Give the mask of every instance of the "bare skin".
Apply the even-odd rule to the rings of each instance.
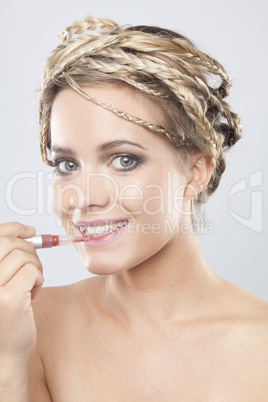
[[[165,234],[141,233],[136,230],[121,238],[115,246],[94,249],[76,246],[89,270],[98,276],[73,285],[56,289],[45,289],[36,300],[36,315],[40,336],[37,352],[31,373],[37,373],[46,382],[53,401],[145,401],[266,401],[268,392],[268,303],[215,275],[207,265],[194,234]],[[212,173],[211,166],[197,156],[192,162],[190,179],[186,179],[178,170],[172,149],[159,137],[123,120],[87,101],[69,89],[56,100],[52,115],[52,146],[67,146],[78,154],[79,169],[66,178],[54,177],[55,192],[61,193],[60,202],[54,202],[55,209],[66,231],[76,230],[72,224],[73,218],[89,219],[87,214],[94,212],[100,217],[110,201],[111,187],[107,183],[97,187],[97,180],[88,198],[76,199],[72,193],[64,194],[64,187],[71,182],[85,185],[84,171],[108,172],[107,166],[95,152],[97,144],[123,137],[138,142],[142,135],[142,143],[148,151],[141,155],[145,161],[142,167],[124,176],[108,169],[120,186],[134,182],[143,190],[143,203],[157,193],[145,191],[146,185],[154,183],[165,189],[167,168],[176,184],[184,183],[182,211],[186,211],[191,198],[205,187]],[[145,213],[138,201],[127,200],[119,201],[109,217],[117,217],[130,218],[136,228],[146,222],[162,224],[167,216],[172,224],[179,214],[172,207],[167,215],[166,204],[159,215],[149,214],[159,206],[151,200]],[[156,115],[138,99],[119,89],[106,90],[89,88],[92,94],[150,122]],[[180,223],[189,223],[189,216],[182,213]],[[36,395],[35,374],[32,395]],[[75,138],[72,127],[79,128]],[[86,146],[90,131],[90,149]],[[134,215],[135,210],[143,210],[140,214]]]
[[[226,281],[219,280],[221,290],[216,295],[214,289],[196,309],[189,309],[181,320],[152,322],[151,316],[146,317],[146,309],[143,304],[139,307],[141,316],[127,322],[108,302],[109,296],[105,293],[107,276],[97,276],[73,285],[60,288],[43,289],[34,303],[39,337],[38,348],[31,365],[31,401],[71,401],[142,401],[242,401],[267,401],[268,355],[267,337],[268,331],[268,303]]]
[[[31,264],[31,282],[26,288],[21,285],[21,277],[26,277],[22,263],[12,255],[16,268],[3,283],[3,290],[11,293],[8,284],[16,279],[16,294],[26,292],[30,314],[32,305],[37,329],[37,345],[34,355],[32,351],[35,340],[31,315],[20,314],[27,354],[23,355],[24,347],[20,344],[20,364],[24,369],[16,386],[17,398],[0,400],[21,402],[126,401],[192,401],[266,401],[268,392],[268,303],[215,275],[205,261],[195,235],[190,230],[191,199],[206,187],[213,170],[208,160],[199,154],[193,155],[189,163],[189,175],[181,170],[177,153],[165,139],[122,119],[88,101],[71,89],[65,89],[58,94],[53,106],[51,124],[53,159],[57,166],[53,180],[54,196],[54,209],[68,234],[79,234],[78,221],[90,222],[101,218],[127,220],[127,225],[120,236],[107,244],[94,247],[83,244],[75,245],[88,271],[97,276],[69,286],[42,289],[30,305],[29,298],[31,288],[35,296],[42,282],[40,263],[35,253],[22,239],[32,236],[23,228],[0,227],[0,241],[9,236],[12,249],[23,249],[22,257]],[[157,121],[152,105],[128,91],[116,88],[89,88],[92,94],[122,110],[157,124],[162,121]],[[101,145],[118,139],[142,144],[143,150],[134,145],[125,144],[101,151]],[[30,354],[29,389],[19,396],[19,384],[25,385],[26,377],[25,370]],[[173,190],[178,189],[176,201],[159,198],[159,188],[164,195],[169,194],[169,183]],[[130,162],[131,170],[119,169],[120,155],[133,155],[125,160],[126,164]],[[3,256],[0,266],[0,279],[4,277],[7,257]],[[178,219],[185,231],[163,230],[174,226]],[[96,173],[89,192],[87,178],[89,173]],[[10,380],[8,373],[4,376],[6,387],[13,393]],[[133,163],[137,155],[141,163]],[[14,342],[12,352],[19,347]],[[0,358],[6,351],[0,348]],[[22,310],[16,306],[15,312]]]

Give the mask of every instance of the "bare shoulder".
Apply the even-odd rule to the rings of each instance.
[[[61,350],[70,350],[69,338],[70,334],[74,332],[76,328],[81,328],[81,324],[85,315],[83,311],[86,299],[90,301],[90,294],[94,295],[96,279],[94,277],[70,285],[55,287],[43,287],[32,302],[33,309],[37,332],[37,342],[36,349],[29,363],[29,385],[30,401],[48,402],[52,401],[50,394],[48,385],[53,383],[53,377],[55,374],[53,370],[55,359],[60,361]]]
[[[52,306],[55,308],[55,302],[59,308],[61,306],[66,306],[66,302],[70,301],[74,299],[79,299],[83,294],[85,289],[89,290],[90,288],[94,289],[96,284],[98,281],[98,276],[93,277],[68,285],[59,286],[51,287],[45,287],[41,288],[38,294],[32,303],[34,310],[40,310],[46,309]],[[88,293],[87,296],[91,296]]]
[[[241,345],[244,353],[259,358],[262,363],[262,368],[265,368],[267,376],[268,374],[268,302],[248,291],[232,283],[225,281],[225,290],[223,293],[224,310],[227,317],[229,317],[229,327],[233,336]]]
[[[257,400],[266,400],[268,391],[268,385],[267,381],[268,377],[268,302],[255,295],[250,292],[231,283],[226,284],[228,299],[227,304],[231,318],[229,336],[228,335],[230,349],[236,358],[236,362],[235,366],[238,372],[243,373],[248,380],[248,383],[254,385],[255,396],[258,390],[260,398]]]
[[[77,310],[81,311],[87,308],[85,304],[92,305],[90,302],[95,300],[97,277],[92,277],[73,284],[53,287],[45,287],[41,288],[35,299],[32,301],[32,305],[37,329],[41,336],[49,331],[53,334],[52,327],[59,328],[59,327],[69,323],[75,317],[77,317]]]
[[[235,314],[239,315],[243,318],[247,319],[250,321],[254,321],[264,325],[268,325],[268,301],[267,301],[244,289],[228,281],[224,281],[224,290],[223,294],[225,298],[226,306],[228,308]]]
[[[219,381],[223,384],[228,395],[227,400],[254,400],[263,401],[267,400],[268,388],[268,302],[248,291],[228,281],[223,280],[221,290],[218,289],[216,297],[212,299],[214,304],[210,302],[213,313],[213,317],[206,329],[206,341],[214,355],[212,354],[212,364],[215,365],[211,375],[215,372],[218,376]],[[215,367],[220,367],[219,372]]]

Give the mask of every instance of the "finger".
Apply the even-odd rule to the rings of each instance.
[[[12,287],[17,289],[25,293],[30,292],[31,292],[34,287],[41,287],[44,281],[43,277],[41,273],[36,267],[35,265],[31,263],[27,263],[17,272],[5,286],[8,287]]]
[[[22,239],[34,236],[35,232],[35,228],[30,226],[26,226],[18,222],[8,222],[10,223],[6,223],[0,224],[0,236],[9,236],[22,238]]]
[[[19,249],[37,256],[35,248],[32,244],[22,239],[21,239],[14,237],[6,237],[0,236],[0,262],[5,258],[6,258],[9,253],[13,250],[15,249]]]
[[[4,285],[11,280],[11,279],[21,268],[23,266],[28,263],[35,265],[38,270],[42,273],[42,265],[38,257],[30,253],[25,252],[20,249],[13,249],[7,256],[0,264],[0,286]]]
[[[31,298],[33,301],[40,290],[42,286],[43,285],[36,286],[38,285],[35,285],[32,290],[31,293]]]

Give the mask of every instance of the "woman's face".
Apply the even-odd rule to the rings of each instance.
[[[165,247],[178,244],[179,238],[178,231],[182,218],[182,198],[186,181],[185,176],[181,173],[177,153],[167,139],[138,125],[121,118],[86,99],[71,88],[65,88],[57,95],[52,108],[51,125],[51,158],[55,165],[53,184],[53,202],[55,211],[67,233],[71,235],[82,235],[90,240],[75,245],[81,256],[88,270],[94,274],[112,274],[126,270],[146,261]],[[104,88],[87,88],[86,91],[105,102],[112,104],[118,109],[149,122],[159,125],[159,112],[148,101],[127,89],[110,87]]]

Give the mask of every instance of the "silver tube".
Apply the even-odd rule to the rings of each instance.
[[[27,239],[23,239],[25,240],[32,244],[38,249],[38,248],[42,248],[43,244],[43,240],[41,235],[37,235],[35,236]]]

